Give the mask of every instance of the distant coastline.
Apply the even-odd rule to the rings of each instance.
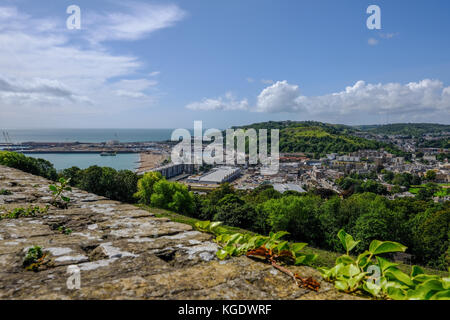
[[[0,143],[11,143],[16,144],[28,142],[44,142],[48,143],[53,142],[68,143],[72,142],[89,143],[98,143],[116,140],[123,143],[136,142],[160,142],[170,140],[173,129],[7,129],[0,129],[1,133],[6,133],[9,141],[5,141],[5,135],[0,135]]]

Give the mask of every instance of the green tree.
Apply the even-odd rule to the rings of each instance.
[[[183,214],[192,215],[194,207],[194,197],[192,193],[188,191],[187,186],[174,182],[170,182],[164,179],[163,179],[156,182],[153,186],[153,192],[150,198],[150,204],[155,207],[166,209],[179,213]]]
[[[305,196],[301,197],[293,196],[289,196],[278,199],[273,199],[266,202],[262,205],[262,211],[267,215],[268,223],[274,232],[281,231],[286,231],[290,232],[292,238],[299,241],[305,241],[309,243],[317,245],[324,241],[320,227],[319,212],[319,207],[323,200],[316,196]]]
[[[241,228],[248,229],[253,229],[256,217],[255,208],[249,203],[245,203],[244,200],[233,194],[228,194],[218,202],[218,204],[216,207],[217,212],[214,217],[214,221],[222,221],[224,224]]]
[[[153,193],[154,184],[163,179],[161,173],[157,172],[148,172],[143,175],[143,177],[138,180],[137,185],[137,192],[135,193],[135,197],[139,199],[139,202],[145,204],[149,205],[151,202],[151,196]]]
[[[75,166],[73,166],[73,167],[62,170],[59,175],[60,177],[64,177],[67,180],[71,179],[70,180],[70,182],[69,182],[71,186],[75,186],[80,184],[81,174],[81,169]]]
[[[415,247],[415,253],[419,256],[421,261],[431,267],[443,269],[448,268],[446,257],[447,251],[449,250],[450,216],[450,207],[443,210],[431,213],[418,227],[414,237]]]
[[[0,151],[0,165],[4,165],[10,167],[18,169],[31,174],[38,175],[51,180],[56,181],[58,177],[57,173],[52,163],[46,160],[42,159],[37,159],[32,157],[28,157],[20,153],[5,151]]]
[[[434,181],[436,178],[436,172],[433,170],[428,170],[425,175],[426,180],[430,181]]]
[[[440,188],[437,184],[433,183],[427,183],[424,187],[420,188],[416,196],[417,199],[422,200],[430,200],[434,195],[434,194],[440,190]]]
[[[383,175],[383,180],[388,183],[392,183],[392,179],[393,180],[395,176],[393,172],[392,171],[384,170],[382,171]]]

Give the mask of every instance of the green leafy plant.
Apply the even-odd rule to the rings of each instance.
[[[47,206],[43,208],[42,208],[38,206],[30,206],[26,208],[21,207],[12,209],[13,210],[8,211],[0,216],[0,220],[5,219],[17,219],[21,217],[35,217],[39,214],[45,214],[49,211]]]
[[[59,226],[58,229],[58,231],[64,234],[69,235],[72,233],[72,229],[68,228],[65,226]]]
[[[316,259],[317,255],[311,254],[306,254],[302,253],[302,249],[307,246],[307,243],[291,243],[280,239],[290,233],[282,231],[276,233],[272,232],[267,236],[238,233],[232,233],[220,226],[221,222],[200,221],[195,224],[196,228],[201,231],[211,233],[216,236],[215,242],[219,244],[221,247],[216,254],[218,258],[222,260],[232,256],[239,256],[245,254],[250,251],[263,247],[268,250],[274,255],[281,259],[296,265],[306,265]]]
[[[62,233],[66,235],[70,235],[72,232],[72,230],[71,229],[66,227],[67,226],[59,226],[57,230]]]
[[[421,268],[417,266],[413,266],[409,276],[398,268],[396,264],[378,255],[395,252],[404,252],[407,248],[398,242],[373,240],[369,245],[369,249],[360,254],[356,259],[349,255],[350,251],[360,242],[354,240],[352,236],[340,230],[338,234],[339,240],[347,253],[336,259],[336,265],[331,268],[319,268],[319,270],[326,281],[333,282],[336,288],[347,293],[362,292],[369,294],[377,298],[400,300],[450,300],[450,278],[443,278],[433,275],[426,275]]]
[[[306,265],[313,261],[317,256],[313,254],[308,255],[301,252],[303,248],[308,245],[305,243],[291,243],[280,239],[290,233],[283,231],[275,233],[271,232],[268,237],[259,235],[228,232],[225,228],[221,227],[221,222],[200,221],[196,223],[196,228],[201,231],[212,233],[216,236],[215,242],[219,244],[221,247],[216,254],[220,261],[232,256],[239,256],[244,254],[249,257],[261,259],[266,262],[270,262],[273,267],[290,276],[295,282],[297,286],[316,291],[320,289],[320,283],[311,277],[303,278],[298,274],[293,272],[280,264]]]
[[[29,248],[25,257],[23,261],[23,267],[27,270],[33,271],[36,272],[39,270],[39,267],[43,262],[46,255],[43,252],[41,247],[37,246],[32,246],[34,247]]]
[[[5,189],[1,188],[3,189],[0,189],[0,195],[12,195],[12,192],[9,190]]]
[[[69,185],[70,181],[70,179],[60,178],[59,181],[59,186],[58,184],[52,185],[49,186],[50,191],[52,191],[53,197],[51,203],[53,205],[57,207],[67,207],[68,203],[70,202],[70,198],[65,196],[64,196],[63,192],[66,191],[72,191],[72,189]]]

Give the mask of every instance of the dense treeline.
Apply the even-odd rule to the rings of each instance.
[[[53,166],[53,164],[46,160],[42,159],[38,159],[26,156],[20,153],[11,152],[7,151],[0,151],[0,165],[3,165],[18,169],[23,171],[49,179],[54,181],[58,178],[57,172]]]
[[[437,155],[436,158],[438,161],[442,161],[442,162],[446,160],[446,159],[450,159],[450,153],[441,153]]]
[[[135,173],[129,170],[117,170],[107,167],[92,166],[86,169],[81,169],[77,167],[74,167],[63,170],[59,173],[60,176],[70,180],[70,185],[98,195],[104,196],[111,199],[124,202],[133,203],[137,201],[134,195],[137,191],[138,177]]]
[[[450,149],[450,139],[448,138],[442,138],[444,139],[433,140],[429,140],[419,139],[418,143],[419,147],[426,148],[435,148]]]
[[[20,153],[5,151],[0,151],[0,164],[14,168],[55,181],[60,177],[70,179],[70,185],[98,195],[104,196],[114,200],[132,203],[136,202],[134,195],[137,190],[138,176],[133,172],[129,170],[117,170],[107,167],[92,166],[83,170],[77,167],[68,168],[58,173],[51,162],[43,159],[37,159],[32,157],[28,157]]]
[[[188,210],[181,209],[183,213],[202,220],[221,221],[225,224],[267,235],[270,231],[288,231],[292,240],[304,242],[326,250],[341,251],[341,246],[336,238],[337,233],[341,228],[362,241],[355,251],[361,252],[375,239],[397,241],[408,246],[408,252],[414,255],[415,262],[442,269],[447,267],[448,260],[450,212],[450,202],[442,204],[420,198],[389,200],[385,197],[368,192],[352,195],[345,200],[333,195],[323,198],[312,192],[301,194],[294,192],[279,193],[270,186],[262,186],[250,192],[234,190],[230,185],[225,184],[207,195],[184,196],[179,198],[179,204],[187,205]],[[138,193],[143,203],[159,206],[152,198],[162,197],[154,195],[163,192],[154,190],[157,181],[164,181],[152,173],[145,178],[152,183],[140,184]],[[174,209],[170,204],[176,200],[173,191],[168,193],[165,208]]]
[[[378,134],[393,135],[400,135],[412,137],[420,137],[424,134],[428,133],[433,134],[439,134],[443,132],[450,132],[450,125],[435,124],[427,123],[396,123],[398,124],[376,125],[368,125],[356,126],[355,128],[365,131]]]

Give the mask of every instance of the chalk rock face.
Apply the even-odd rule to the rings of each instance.
[[[74,189],[68,195],[72,201],[67,209],[60,209],[50,206],[49,211],[30,218],[6,219],[0,220],[0,299],[355,299],[355,297],[337,292],[332,285],[324,282],[316,270],[306,267],[291,267],[291,270],[305,277],[312,276],[322,283],[318,293],[296,287],[291,278],[266,264],[243,257],[220,261],[214,256],[217,248],[210,235],[193,230],[191,226],[156,217],[152,213],[128,204],[124,204],[79,190]],[[52,197],[48,187],[51,181],[0,165],[0,189],[12,191],[11,195],[0,195],[0,212],[30,205],[45,207]],[[23,261],[29,247],[40,246],[46,255],[37,272],[23,269]],[[64,228],[73,231],[69,234],[60,231]]]

